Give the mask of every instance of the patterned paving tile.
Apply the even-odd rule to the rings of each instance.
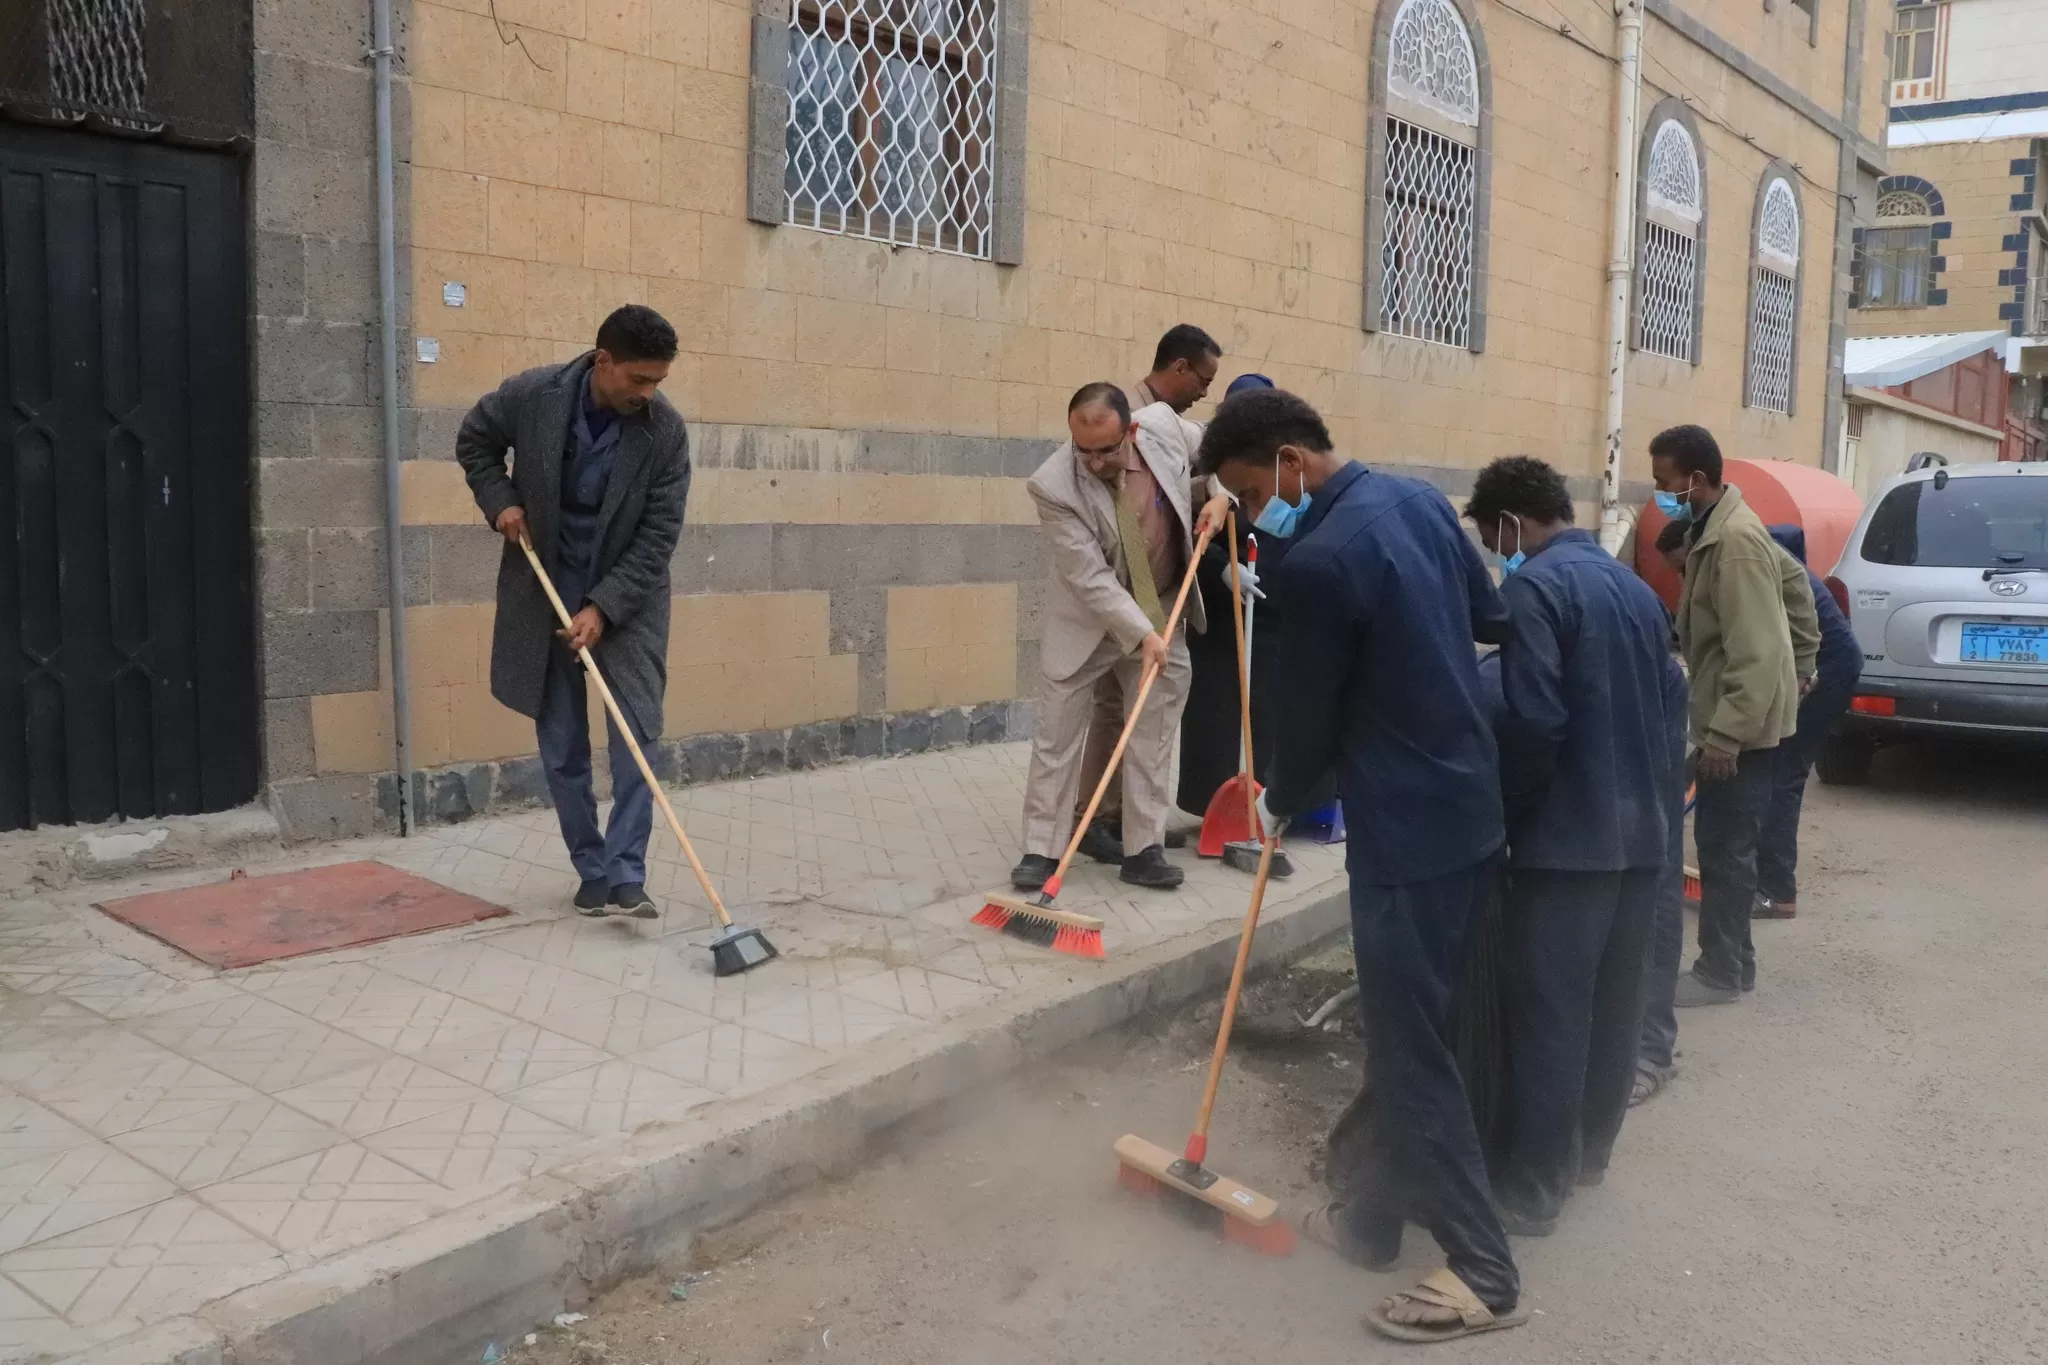
[[[901,967],[859,979],[841,990],[846,996],[886,1007],[917,1019],[937,1019],[987,1003],[1000,993],[995,987],[918,967]]]
[[[368,1232],[417,1220],[447,1193],[439,1184],[405,1166],[354,1143],[346,1143],[197,1190],[200,1200],[281,1249],[292,1251],[351,1232]]]
[[[541,1017],[540,1027],[616,1055],[623,1055],[673,1040],[716,1024],[715,1017],[637,991]]]
[[[215,1070],[151,1044],[124,1030],[104,1023],[92,1032],[64,1035],[38,1048],[0,1054],[0,1080],[97,1135],[107,1137],[245,1096],[249,1088]]]
[[[484,1097],[481,1088],[414,1060],[394,1057],[276,1093],[276,1099],[324,1124],[351,1136],[361,1136],[429,1116]]]
[[[60,1316],[4,1277],[0,1277],[0,1352],[20,1352],[32,1357],[59,1353],[64,1349],[62,1342],[71,1335]]]
[[[274,1091],[348,1070],[384,1056],[382,1049],[261,997],[246,995],[136,1021],[135,1031],[164,1047],[206,1063],[218,1071],[263,1090]]]
[[[187,979],[152,970],[134,974],[92,976],[55,987],[59,995],[110,1020],[127,1020],[210,1004],[242,994],[234,982],[210,977]]]
[[[412,1054],[504,1021],[503,1015],[455,995],[419,983],[365,962],[329,968],[300,990],[291,989],[289,977],[280,983],[265,983],[265,996],[355,1037],[401,1054]]]
[[[94,1140],[91,1134],[64,1119],[54,1111],[10,1090],[0,1088],[0,1167],[38,1159],[74,1147],[89,1145]]]
[[[1009,991],[1030,988],[1058,979],[1067,978],[1089,969],[1076,961],[1066,961],[1044,949],[1028,945],[996,933],[988,933],[925,961],[927,970]]]
[[[113,1146],[187,1189],[230,1178],[343,1142],[343,1133],[269,1097],[249,1090],[241,1099],[188,1112],[111,1138]]]
[[[39,1157],[0,1167],[0,1252],[14,1250],[154,1203],[177,1193],[172,1183],[106,1144],[94,1143],[45,1153]]]
[[[397,975],[465,998],[507,1015],[529,1019],[619,994],[623,987],[556,964],[539,962],[477,939],[391,958],[382,965]]]
[[[419,1061],[497,1094],[601,1062],[607,1055],[598,1047],[523,1021],[505,1020],[495,1025],[419,1053]]]
[[[829,1060],[828,1052],[778,1035],[735,1024],[721,1024],[716,1027],[633,1055],[628,1061],[649,1067],[698,1087],[727,1096],[751,1093],[815,1069]]]
[[[677,1120],[695,1106],[718,1098],[717,1092],[655,1067],[615,1058],[593,1067],[561,1075],[510,1093],[506,1099],[590,1137],[609,1137],[630,1134],[649,1122]]]
[[[189,1198],[178,1196],[43,1241],[0,1258],[0,1272],[77,1323],[97,1325],[120,1319],[140,1323],[171,1315],[285,1272],[284,1258],[267,1243]]]
[[[531,1111],[491,1098],[479,1100],[363,1138],[363,1145],[449,1187],[467,1192],[519,1180],[534,1172],[547,1156],[584,1140],[584,1134]]]

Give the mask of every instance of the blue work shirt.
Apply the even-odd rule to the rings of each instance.
[[[1671,663],[1669,618],[1653,590],[1584,531],[1572,528],[1533,551],[1500,590],[1509,610],[1510,636],[1501,653],[1506,715],[1501,726],[1501,777],[1511,868],[1613,871],[1664,866],[1668,855],[1668,805],[1678,780],[1673,771],[1666,683]]]
[[[1790,524],[1775,524],[1766,528],[1772,538],[1806,569],[1813,595],[1821,637],[1816,669],[1820,684],[1849,686],[1860,678],[1862,656],[1848,619],[1822,578],[1806,565],[1804,528]]]
[[[1292,815],[1314,807],[1332,777],[1345,802],[1348,869],[1353,880],[1374,886],[1427,881],[1471,866],[1499,850],[1503,837],[1496,750],[1478,677],[1474,639],[1497,643],[1506,634],[1505,610],[1477,551],[1442,493],[1418,480],[1373,472],[1352,461],[1318,489],[1284,560],[1270,572],[1282,621],[1272,780],[1267,799],[1275,814]]]
[[[569,425],[561,466],[560,517],[557,537],[558,591],[571,612],[579,610],[593,584],[590,580],[597,545],[600,517],[622,430],[616,413],[595,403],[586,379],[580,404]]]

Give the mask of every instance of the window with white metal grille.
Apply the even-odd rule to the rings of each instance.
[[[1388,49],[1384,214],[1381,237],[1380,326],[1389,333],[1464,349],[1472,344],[1474,300],[1473,256],[1477,191],[1477,146],[1481,104],[1477,60],[1463,17],[1451,0],[1404,0],[1394,17]]]
[[[1637,346],[1641,351],[1691,361],[1695,356],[1699,297],[1699,230],[1703,215],[1702,170],[1693,137],[1679,119],[1667,118],[1653,132],[1644,189],[1644,215],[1637,270]]]
[[[1787,180],[1775,176],[1765,185],[1758,221],[1753,270],[1746,385],[1748,405],[1786,414],[1791,408],[1798,265],[1800,250],[1800,216],[1796,198]]]
[[[790,0],[785,190],[789,223],[835,233],[983,258],[991,256],[998,0]]]

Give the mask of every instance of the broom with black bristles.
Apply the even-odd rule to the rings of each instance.
[[[745,972],[778,956],[778,951],[759,929],[736,927],[647,760],[620,707],[602,675],[590,650],[586,646],[577,652],[618,733],[622,734],[646,785],[665,818],[724,932],[709,943],[716,977]],[[529,539],[522,533],[519,543],[565,630],[573,628],[573,621]]]
[[[1037,895],[1028,899],[992,891],[971,922],[1056,951],[1090,958],[1104,958],[1101,918],[1053,909],[1055,897],[1119,765],[1160,669],[1153,664],[1145,669],[1121,733],[1094,792],[1055,869]],[[1161,633],[1169,649],[1193,584],[1197,567],[1214,532],[1210,527],[1199,534],[1171,610]]]

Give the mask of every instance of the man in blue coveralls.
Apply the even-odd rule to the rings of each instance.
[[[1518,1274],[1491,1199],[1476,1132],[1446,1031],[1470,925],[1503,843],[1495,742],[1481,698],[1473,640],[1500,641],[1506,613],[1480,557],[1444,496],[1420,481],[1376,473],[1335,453],[1326,425],[1309,403],[1280,389],[1254,389],[1228,398],[1204,433],[1197,466],[1241,501],[1258,534],[1293,541],[1269,586],[1283,620],[1271,783],[1260,802],[1269,829],[1321,803],[1333,781],[1344,799],[1354,944],[1370,1064],[1379,1094],[1370,1149],[1390,1167],[1351,1183],[1373,1196],[1315,1210],[1303,1232],[1356,1264],[1382,1269],[1398,1256],[1404,1217],[1422,1224],[1446,1251],[1449,1266],[1377,1304],[1366,1321],[1397,1340],[1438,1341],[1520,1323]]]
[[[1669,859],[1668,823],[1680,782],[1665,691],[1670,660],[1668,617],[1650,586],[1573,523],[1573,508],[1563,475],[1537,458],[1517,456],[1496,460],[1479,473],[1465,511],[1486,547],[1503,557],[1511,634],[1501,653],[1504,714],[1500,729],[1501,782],[1510,850],[1504,979],[1513,1119],[1497,1195],[1507,1229],[1517,1235],[1548,1235],[1573,1185],[1602,1179],[1631,1096],[1644,995],[1644,962],[1662,869]]]

